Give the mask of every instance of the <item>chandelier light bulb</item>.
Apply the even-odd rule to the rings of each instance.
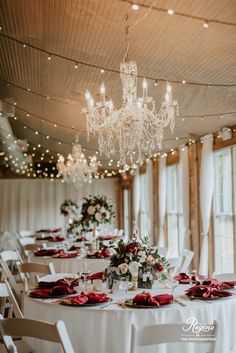
[[[88,102],[91,98],[90,92],[87,90],[86,89],[85,97]]]
[[[100,88],[100,93],[103,94],[105,93],[105,86],[103,82]]]

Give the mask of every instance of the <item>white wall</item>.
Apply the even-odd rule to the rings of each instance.
[[[10,232],[28,229],[33,231],[41,228],[63,226],[64,222],[64,218],[60,214],[60,206],[65,199],[71,199],[80,203],[82,197],[90,194],[101,195],[105,195],[113,200],[115,207],[117,204],[118,178],[94,180],[92,184],[87,184],[76,192],[73,185],[68,183],[63,183],[59,180],[49,181],[51,180],[31,179],[0,179],[0,231],[10,231]],[[117,219],[115,217],[114,224],[116,225]]]

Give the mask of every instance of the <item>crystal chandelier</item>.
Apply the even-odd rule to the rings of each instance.
[[[137,95],[137,65],[135,61],[128,60],[129,42],[129,28],[127,25],[126,30],[126,54],[123,61],[120,65],[120,74],[123,92],[122,98],[123,102],[120,109],[115,109],[112,100],[107,100],[105,94],[105,87],[103,82],[100,88],[100,101],[95,103],[89,91],[87,89],[85,96],[87,103],[87,107],[82,110],[86,115],[88,139],[91,132],[98,135],[98,142],[100,154],[104,153],[109,158],[118,151],[119,153],[119,165],[128,169],[130,165],[137,163],[142,164],[144,154],[151,155],[157,148],[161,149],[164,136],[164,128],[169,125],[172,132],[174,128],[176,115],[178,115],[178,102],[172,99],[172,90],[171,85],[167,82],[165,98],[162,103],[159,111],[156,110],[155,101],[153,98],[148,96],[148,89],[147,80],[143,78],[143,96],[139,98]]]
[[[69,154],[65,162],[64,156],[60,155],[58,161],[57,165],[58,173],[58,177],[62,176],[65,181],[72,181],[75,185],[77,187],[81,186],[84,183],[91,183],[93,178],[96,173],[98,169],[98,162],[96,156],[90,157],[90,161],[88,162],[83,152],[81,146],[78,142],[78,135],[76,141],[72,148],[72,154]]]

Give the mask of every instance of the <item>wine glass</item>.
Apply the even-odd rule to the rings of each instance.
[[[72,275],[64,277],[64,281],[68,284],[68,287],[71,287],[71,285],[76,278],[76,276],[72,274]]]
[[[197,274],[195,274],[196,281],[200,283],[201,286],[202,284],[206,279],[207,277],[203,275]]]

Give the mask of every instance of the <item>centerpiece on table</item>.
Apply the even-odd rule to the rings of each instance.
[[[117,247],[114,248],[115,252],[110,259],[110,267],[106,270],[107,274],[112,268],[115,268],[116,275],[119,278],[127,278],[128,280],[132,280],[132,286],[129,290],[137,290],[137,286],[141,288],[152,288],[153,278],[157,277],[163,280],[167,279],[165,271],[166,272],[171,269],[171,267],[167,260],[158,253],[158,249],[150,246],[147,239],[142,239],[138,240],[134,238],[131,242],[126,243],[122,240],[118,241]]]
[[[93,238],[96,244],[96,229],[99,225],[111,223],[113,217],[115,216],[114,207],[111,201],[105,196],[99,196],[89,195],[89,197],[84,197],[81,209],[79,222],[81,226],[86,227],[93,227]]]
[[[67,228],[73,221],[77,213],[79,208],[76,202],[75,202],[71,200],[65,200],[60,207],[60,211],[63,216],[64,216],[64,230],[65,236],[67,233]]]

